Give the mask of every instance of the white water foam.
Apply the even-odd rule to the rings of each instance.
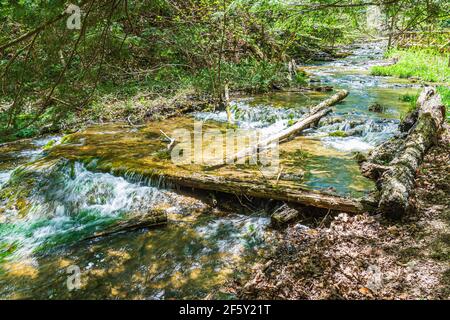
[[[13,246],[17,247],[11,258],[22,258],[31,256],[38,247],[49,244],[61,244],[67,242],[60,240],[67,236],[69,240],[85,237],[113,219],[120,219],[124,213],[128,217],[135,215],[145,214],[156,208],[161,208],[170,212],[179,211],[183,204],[183,197],[173,192],[153,187],[130,183],[123,178],[104,173],[96,173],[86,170],[83,165],[76,163],[72,172],[42,172],[43,179],[48,179],[44,184],[40,183],[39,190],[33,190],[33,194],[26,199],[29,207],[24,217],[16,209],[6,210],[3,214],[3,227],[0,231],[1,244],[5,246]],[[58,168],[50,168],[50,170],[65,170]],[[184,209],[189,211],[189,202]]]

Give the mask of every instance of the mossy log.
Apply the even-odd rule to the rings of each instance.
[[[445,108],[439,95],[434,88],[425,88],[422,92],[417,102],[418,115],[417,120],[413,127],[410,129],[405,138],[398,141],[388,141],[388,143],[380,148],[381,151],[375,153],[380,161],[380,158],[390,162],[384,165],[377,163],[371,165],[378,166],[380,174],[379,180],[380,196],[379,207],[381,211],[392,216],[399,216],[403,214],[408,210],[409,204],[409,197],[414,185],[414,180],[416,172],[423,159],[424,155],[432,145],[436,143],[445,118]]]
[[[362,213],[372,211],[376,208],[376,204],[370,199],[359,199],[342,197],[321,192],[287,187],[269,183],[263,184],[259,181],[251,181],[238,179],[234,180],[217,176],[201,174],[193,174],[186,177],[171,175],[165,175],[164,179],[167,183],[179,186],[197,189],[208,190],[247,196],[264,199],[271,199],[294,203],[320,208],[352,213]]]

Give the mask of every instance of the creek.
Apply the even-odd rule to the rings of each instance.
[[[164,142],[160,139],[159,128],[169,133],[176,128],[190,128],[194,119],[203,121],[207,127],[226,129],[227,115],[224,111],[203,111],[136,128],[123,124],[109,124],[92,126],[69,141],[53,136],[0,146],[0,298],[100,299],[119,298],[125,299],[234,298],[220,289],[227,281],[246,276],[253,265],[269,252],[276,238],[275,231],[270,229],[269,211],[262,207],[237,206],[241,199],[231,196],[218,205],[214,193],[181,192],[174,186],[165,184],[163,179],[149,179],[148,171],[137,170],[144,166],[153,170],[164,167]],[[285,145],[282,154],[286,171],[281,179],[306,189],[325,190],[344,196],[364,196],[375,188],[374,183],[360,174],[354,152],[365,153],[398,132],[399,119],[408,109],[410,104],[404,97],[418,92],[420,88],[413,84],[396,79],[371,76],[369,70],[371,66],[383,63],[384,43],[370,43],[351,46],[351,56],[335,61],[301,66],[317,85],[350,90],[350,95],[335,107],[333,112],[321,120],[318,127],[307,130]],[[326,98],[331,92],[306,92],[281,92],[242,98],[232,101],[232,116],[237,127],[249,130],[259,130],[266,136],[285,128],[306,112],[307,108]],[[155,211],[168,215],[168,222],[165,226],[126,231],[96,238],[92,235],[126,219]],[[67,288],[67,267],[76,265],[81,271],[81,287],[72,291]],[[380,113],[368,110],[374,103],[383,107]],[[44,148],[52,139],[56,147],[49,151]],[[101,165],[118,170],[94,170]],[[182,169],[171,168],[165,170],[177,171]]]

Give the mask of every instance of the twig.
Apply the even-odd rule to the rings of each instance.
[[[173,148],[176,141],[174,138],[172,138],[166,134],[163,130],[160,130],[160,131],[169,141],[168,147],[167,145],[168,150],[171,150]]]

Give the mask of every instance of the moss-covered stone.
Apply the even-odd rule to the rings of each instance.
[[[336,131],[329,133],[329,136],[334,137],[346,137],[349,135],[346,132],[339,130],[337,131]]]

